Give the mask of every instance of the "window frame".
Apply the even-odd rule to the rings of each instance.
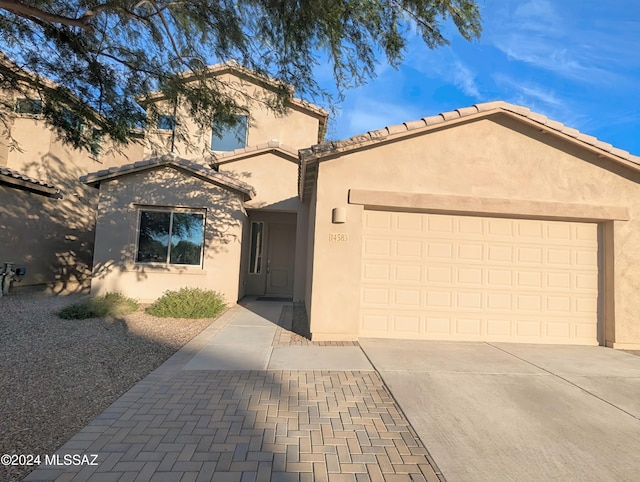
[[[137,215],[135,251],[133,255],[134,264],[138,265],[171,268],[204,269],[204,255],[206,232],[207,212],[206,208],[178,207],[138,206]],[[172,263],[171,258],[173,223],[175,213],[186,214],[196,214],[202,216],[202,238],[200,243],[199,264]],[[140,243],[140,234],[143,212],[162,213],[167,213],[171,216],[169,218],[168,236],[165,261],[139,261]]]
[[[245,114],[236,114],[234,117],[243,119],[233,126],[220,126],[221,135],[216,135],[216,122],[214,119],[214,126],[212,126],[209,147],[211,151],[218,152],[230,152],[236,149],[246,148],[248,144],[249,120],[249,116]],[[229,139],[232,139],[236,142],[232,144],[232,148],[221,149],[214,147],[214,140],[216,140],[220,143],[225,143],[229,141]],[[236,134],[241,126],[244,130],[242,138],[236,135]],[[217,147],[228,147],[224,145],[220,145]]]

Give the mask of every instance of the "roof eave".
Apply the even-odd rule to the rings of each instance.
[[[349,152],[355,152],[376,145],[391,143],[404,138],[418,136],[433,131],[497,115],[509,116],[544,132],[565,140],[602,158],[606,158],[640,172],[640,157],[632,155],[628,152],[615,147],[539,114],[532,112],[527,108],[499,101],[471,106],[401,124],[389,126],[341,141],[323,143],[300,151],[300,176],[305,176],[299,179],[299,197],[303,200],[308,198],[307,187],[314,181],[309,177],[315,174],[319,162],[335,158]]]
[[[234,162],[240,160],[267,154],[272,154],[297,163],[298,159],[298,152],[291,148],[280,144],[274,141],[267,143],[240,149],[217,156],[213,155],[211,157],[210,163],[222,165]]]
[[[20,179],[10,176],[0,175],[0,182],[22,189],[31,191],[49,197],[55,197],[59,196],[60,192],[55,186],[45,185]]]
[[[133,166],[125,170],[116,170],[103,174],[95,173],[91,173],[81,177],[81,182],[94,187],[99,187],[100,183],[143,171],[151,171],[167,167],[180,171],[193,176],[201,180],[235,192],[241,195],[245,201],[251,200],[256,194],[254,188],[247,185],[246,187],[235,183],[231,180],[223,179],[221,174],[215,173],[204,173],[197,169],[191,169],[188,165],[184,165],[177,162],[168,161],[153,163],[149,161],[143,161],[138,165],[134,164]]]

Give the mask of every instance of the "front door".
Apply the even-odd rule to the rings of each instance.
[[[269,229],[268,255],[267,262],[267,283],[266,290],[267,294],[272,294],[292,296],[293,292],[294,263],[295,259],[295,246],[296,226],[292,224],[270,224]]]

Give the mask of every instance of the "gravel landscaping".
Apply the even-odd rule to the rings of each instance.
[[[112,319],[62,320],[55,314],[62,308],[80,299],[79,295],[65,296],[48,296],[38,293],[18,293],[0,298],[0,431],[0,454],[51,454],[120,396],[210,324],[214,319],[199,319],[191,320],[153,317],[140,310],[132,314]],[[22,480],[34,467],[15,466],[0,466],[0,481]]]

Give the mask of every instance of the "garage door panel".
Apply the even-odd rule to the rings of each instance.
[[[470,285],[481,286],[483,282],[484,276],[484,272],[481,268],[473,267],[459,267],[454,270],[452,268],[451,271],[458,275],[455,278],[459,285]]]
[[[388,212],[380,211],[365,211],[365,223],[369,229],[374,230],[376,229],[389,230],[392,228],[392,213]]]
[[[400,232],[406,231],[410,233],[421,232],[423,229],[422,222],[423,224],[423,217],[416,213],[398,213],[395,218],[396,220],[395,228]]]
[[[366,256],[383,256],[387,257],[391,255],[391,240],[385,239],[377,239],[374,238],[365,240],[363,250],[363,254]]]
[[[486,322],[487,331],[487,335],[494,338],[498,338],[501,337],[505,339],[509,339],[513,336],[512,324],[512,320],[488,319]]]
[[[472,262],[482,262],[485,256],[484,251],[484,246],[481,244],[462,243],[458,245],[458,253],[457,253],[459,261]],[[452,245],[450,249],[452,253],[454,248]]]
[[[519,219],[507,219],[387,212],[382,215],[370,215],[373,211],[365,211],[363,246],[361,316],[361,336],[379,336],[403,338],[486,340],[493,341],[597,344],[598,288],[598,233],[596,224]]]
[[[401,264],[395,266],[395,280],[400,283],[420,283],[423,281],[422,274],[423,270],[420,265],[399,265]],[[442,282],[443,281],[450,281],[450,277],[451,275],[450,270],[442,268],[438,274]]]

